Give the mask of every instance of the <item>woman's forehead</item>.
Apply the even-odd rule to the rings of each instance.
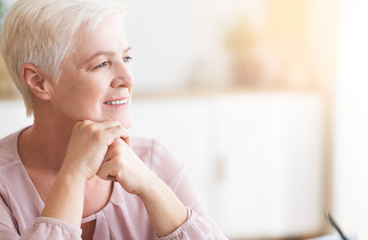
[[[83,27],[78,30],[75,36],[75,40],[76,44],[73,52],[84,57],[88,57],[97,52],[102,51],[112,51],[120,54],[128,49],[129,45],[126,38],[122,27],[120,22],[110,18],[106,18],[98,24],[96,28],[92,29],[87,28]]]

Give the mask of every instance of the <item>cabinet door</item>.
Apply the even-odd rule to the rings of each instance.
[[[214,116],[211,118],[216,120],[217,142],[213,148],[217,155],[218,167],[217,193],[213,199],[218,207],[215,216],[216,220],[229,237],[239,238],[243,237],[258,238],[295,236],[314,233],[320,230],[323,221],[322,190],[323,142],[323,108],[321,99],[315,94],[240,94],[217,97],[212,106]]]

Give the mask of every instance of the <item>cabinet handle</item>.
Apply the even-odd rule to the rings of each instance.
[[[221,156],[217,156],[216,159],[216,166],[215,171],[216,171],[215,175],[216,177],[216,181],[219,183],[225,181],[227,177],[227,159],[225,157]]]

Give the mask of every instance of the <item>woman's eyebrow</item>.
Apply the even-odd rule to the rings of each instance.
[[[115,54],[113,51],[99,51],[95,53],[90,56],[83,64],[87,63],[88,61],[92,60],[92,59],[102,55],[106,55],[111,56]],[[124,50],[124,54],[125,53],[131,50],[131,46],[129,46]]]
[[[131,50],[131,46],[129,46],[124,50],[124,54],[125,53]]]
[[[99,51],[95,53],[90,56],[83,64],[85,64],[89,61],[97,57],[102,55],[106,55],[110,56],[114,55],[114,52],[112,51]]]

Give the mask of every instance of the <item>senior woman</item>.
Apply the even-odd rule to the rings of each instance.
[[[120,2],[109,0],[21,0],[16,2],[10,10],[3,24],[0,41],[2,52],[8,71],[23,97],[28,114],[34,114],[34,124],[8,136],[0,141],[0,239],[140,239],[227,239],[201,206],[191,182],[182,165],[174,159],[167,149],[153,140],[130,137],[127,131],[131,124],[130,109],[134,82],[130,65],[131,53],[122,28],[122,16],[124,9]]]

